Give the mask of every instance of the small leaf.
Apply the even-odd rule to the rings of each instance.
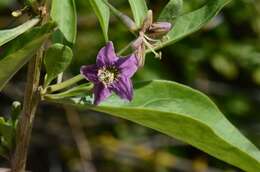
[[[135,22],[136,22],[137,27],[139,27],[140,28],[143,23],[143,22],[147,15],[148,9],[147,5],[145,0],[128,0],[131,7]]]
[[[11,124],[10,124],[6,121],[5,120],[3,117],[0,117],[0,135],[3,137],[4,141],[4,146],[9,147],[7,148],[11,149],[13,145],[14,133],[15,135],[14,131],[15,131]]]
[[[183,5],[183,0],[170,0],[166,6],[165,6],[160,15],[158,20],[160,21],[164,21],[172,23],[174,23],[174,22],[176,19],[181,13],[181,12]]]
[[[15,101],[12,103],[11,112],[11,118],[13,123],[13,127],[14,126],[18,118],[18,117],[20,114],[22,110],[22,105],[19,101]]]
[[[3,47],[4,53],[0,55],[0,92],[5,85],[21,67],[25,65],[35,53],[37,50],[42,44],[50,34],[55,25],[53,23],[49,23],[41,27],[37,27],[26,33],[22,35],[16,39],[12,41],[5,47]]]
[[[10,41],[14,39],[18,36],[22,34],[28,30],[30,29],[37,24],[40,20],[39,18],[36,18],[32,19],[21,25],[15,28],[11,29],[4,30],[0,30],[0,46],[1,46]]]
[[[75,43],[76,39],[77,31],[77,17],[76,8],[74,0],[52,0],[51,16],[52,18],[57,24],[60,30],[67,41],[71,43]]]
[[[108,39],[109,41],[108,35],[108,31],[110,15],[110,11],[108,6],[103,2],[101,1],[103,0],[89,0],[90,3],[96,15],[97,16],[102,29],[104,37],[107,43]]]
[[[205,5],[199,9],[195,11],[185,14],[181,16],[177,17],[176,21],[171,31],[167,34],[166,39],[159,43],[156,47],[156,49],[159,49],[163,47],[174,43],[191,34],[195,32],[201,28],[211,20],[225,5],[231,1],[232,0],[209,0]]]
[[[51,82],[54,79],[68,67],[71,62],[73,55],[73,53],[70,47],[58,43],[53,45],[47,50],[46,55],[44,59],[44,62],[47,74],[45,80],[45,86],[48,86]]]
[[[99,106],[95,106],[87,104],[80,98],[71,99],[73,104],[81,108],[91,109],[125,119],[158,131],[187,143],[196,147],[219,159],[238,167],[248,172],[255,172],[260,171],[260,151],[231,124],[219,110],[213,102],[207,97],[201,93],[189,87],[173,82],[156,80],[158,81],[155,81],[139,83],[135,85],[134,99],[130,103],[122,101],[118,96],[113,96]]]

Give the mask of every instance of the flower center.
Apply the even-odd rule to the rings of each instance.
[[[116,81],[118,77],[119,73],[118,69],[116,67],[112,66],[108,67],[103,67],[98,70],[98,75],[97,73],[99,81],[103,83],[105,85],[103,86],[108,86],[114,83],[114,81]]]

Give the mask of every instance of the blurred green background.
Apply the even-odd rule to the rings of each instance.
[[[72,108],[54,104],[42,103],[38,111],[34,127],[29,156],[28,167],[32,172],[80,172],[84,171],[95,172],[189,172],[238,172],[241,171],[208,155],[186,144],[170,138],[157,132],[124,120],[89,111],[78,111]],[[135,77],[135,81],[157,79],[171,80],[185,84],[204,92],[212,98],[227,117],[234,124],[253,142],[260,148],[260,23],[260,0],[234,0],[229,5],[201,30],[179,42],[162,50],[163,54],[162,60],[155,59],[153,55],[148,55],[146,59],[146,65]],[[105,43],[97,20],[87,0],[76,0],[78,12],[78,33],[77,42],[74,48],[74,61],[63,77],[68,78],[79,73],[80,65],[94,63],[97,52]],[[0,115],[8,116],[12,102],[16,100],[22,101],[24,91],[26,68],[22,68],[0,94]],[[0,0],[0,29],[9,28],[23,22],[24,18],[12,18],[11,12],[22,7],[21,3],[11,0]],[[112,15],[109,32],[110,40],[114,41],[118,51],[135,38]],[[151,0],[147,3],[157,16],[160,11],[168,1],[164,0]],[[183,13],[196,9],[206,1],[200,0],[184,1]],[[127,1],[111,1],[116,7],[125,13],[131,15],[130,9]],[[4,159],[0,159],[0,166],[4,167],[9,165]]]

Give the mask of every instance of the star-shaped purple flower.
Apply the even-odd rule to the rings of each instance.
[[[124,58],[120,58],[116,55],[113,44],[112,42],[108,42],[107,45],[100,50],[97,56],[96,64],[92,65],[82,66],[81,69],[81,74],[89,81],[94,83],[94,104],[97,105],[102,101],[103,101],[112,94],[112,91],[116,93],[119,97],[126,100],[131,101],[133,97],[133,88],[131,78],[138,69],[138,60],[134,54],[128,56]]]

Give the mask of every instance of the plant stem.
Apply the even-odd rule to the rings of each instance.
[[[20,117],[18,123],[16,134],[16,147],[13,158],[12,165],[12,172],[25,172],[28,150],[29,145],[32,129],[33,123],[38,104],[40,100],[39,92],[38,88],[39,86],[40,72],[42,60],[43,52],[43,47],[38,50],[37,54],[29,63],[27,77],[27,84],[25,92],[23,107],[23,109]]]
[[[44,50],[45,41],[34,57],[32,58],[28,65],[27,78],[27,82],[25,92],[22,112],[20,118],[19,116],[16,132],[16,147],[12,158],[11,167],[11,172],[25,172],[28,152],[32,130],[34,120],[36,111],[39,103],[41,99],[39,88],[41,68]],[[49,17],[49,10],[43,18],[41,25],[43,25],[48,21]],[[44,3],[45,8],[49,9],[50,4],[50,0],[45,0],[45,5]]]
[[[92,93],[93,88],[93,84],[85,84],[78,86],[70,89],[64,92],[59,93],[55,94],[47,94],[43,95],[43,99],[46,100],[65,99],[63,98],[65,98],[78,96],[86,94]]]
[[[74,77],[70,79],[58,84],[52,85],[46,88],[47,92],[50,93],[60,90],[61,90],[73,85],[74,84],[84,79],[84,77],[80,74],[78,75],[77,75]]]

